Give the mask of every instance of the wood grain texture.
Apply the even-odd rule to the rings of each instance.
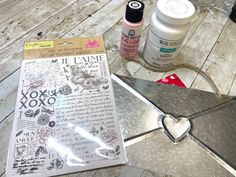
[[[217,41],[213,49],[205,63],[202,70],[207,72],[212,78],[220,89],[221,93],[226,94],[230,93],[231,95],[235,95],[235,91],[234,93],[232,92],[236,90],[235,89],[231,89],[236,73],[236,59],[235,61],[236,52],[233,48],[233,45],[234,47],[236,41],[236,37],[234,33],[236,30],[236,25],[230,20],[229,19],[221,35]],[[209,84],[199,75],[198,75],[192,87],[193,88],[204,90],[212,91],[213,90],[209,89]]]
[[[223,29],[228,19],[228,14],[226,14],[220,11],[215,10],[211,10],[213,11],[208,13],[196,30],[195,32],[188,41],[181,51],[177,57],[176,62],[177,63],[188,63],[198,67],[201,68],[204,64],[212,50],[212,49],[217,41],[217,40]],[[170,74],[175,73],[180,77],[187,87],[191,87],[194,81],[198,74],[193,71],[186,69],[177,69],[177,70],[165,73],[165,76]]]
[[[236,96],[236,74],[233,80],[233,82],[231,88],[228,92],[228,95],[232,96]]]
[[[5,5],[1,5],[0,3],[0,24],[5,21],[14,16],[20,14],[18,13],[22,13],[24,11],[28,11],[25,9],[30,8],[34,5],[34,4],[38,2],[40,0],[31,0],[15,1],[10,1],[8,0],[6,4]]]
[[[12,129],[14,113],[11,113],[8,118],[0,124],[0,141],[1,139],[0,148],[0,175],[3,174],[4,174],[6,165],[8,149],[10,136],[11,136],[11,129]]]
[[[49,1],[45,0],[42,0],[35,4],[34,8],[29,8],[29,9],[18,16],[15,16],[2,23],[0,26],[0,30],[1,34],[5,34],[0,36],[0,50],[2,49],[14,41],[18,39],[23,35],[48,19],[59,12],[75,2],[77,1],[75,0],[53,0]]]
[[[5,80],[1,83],[0,92],[0,122],[1,122],[10,114],[14,111],[15,102],[16,102],[17,89],[19,80],[19,76],[20,74],[19,70],[15,72],[10,76],[10,79]]]
[[[66,38],[83,36],[102,35],[109,29],[123,16],[125,8],[125,4],[126,2],[125,0],[122,0],[118,1],[113,1],[109,3],[103,8],[99,11],[92,15],[88,19],[77,26],[68,33],[63,36],[64,37]]]
[[[0,50],[0,82],[5,78],[18,69],[19,69],[21,61],[23,54],[22,55],[24,41],[29,40],[49,39],[56,38],[60,38],[86,19],[87,19],[89,14],[97,11],[109,2],[109,0],[92,1],[83,1],[74,3],[73,6],[66,7],[65,9],[38,26],[34,29],[26,34],[16,41],[2,50]],[[90,26],[93,24],[91,22]]]
[[[0,10],[5,9],[6,6],[10,7],[15,5],[21,2],[19,1],[21,0],[0,0]]]

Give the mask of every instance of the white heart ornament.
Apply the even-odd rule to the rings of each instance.
[[[162,128],[163,127],[165,132],[169,137],[172,141],[176,143],[185,137],[191,129],[191,124],[189,120],[190,119],[184,118],[186,117],[182,117],[176,118],[171,115],[167,114],[161,119]]]

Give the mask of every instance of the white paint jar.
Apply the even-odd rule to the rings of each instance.
[[[195,8],[191,2],[187,0],[158,0],[156,10],[154,14],[152,15],[148,33],[143,53],[145,61],[153,66],[158,67],[167,67],[173,64],[174,61],[180,50],[183,41],[188,32],[190,26],[190,22],[193,17],[195,12]]]

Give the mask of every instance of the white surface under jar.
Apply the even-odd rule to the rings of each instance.
[[[171,65],[174,61],[180,50],[183,41],[188,32],[190,26],[190,22],[192,19],[195,12],[195,8],[191,2],[187,0],[158,0],[156,10],[154,14],[152,15],[148,34],[144,49],[143,55],[145,60],[150,64],[157,67],[167,67]]]

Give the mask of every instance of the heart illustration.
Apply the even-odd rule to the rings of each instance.
[[[169,136],[172,141],[176,143],[182,139],[187,135],[191,128],[191,124],[188,118],[182,117],[176,118],[171,115],[168,114],[162,117],[164,118],[161,119],[161,123],[164,129],[165,133]]]

